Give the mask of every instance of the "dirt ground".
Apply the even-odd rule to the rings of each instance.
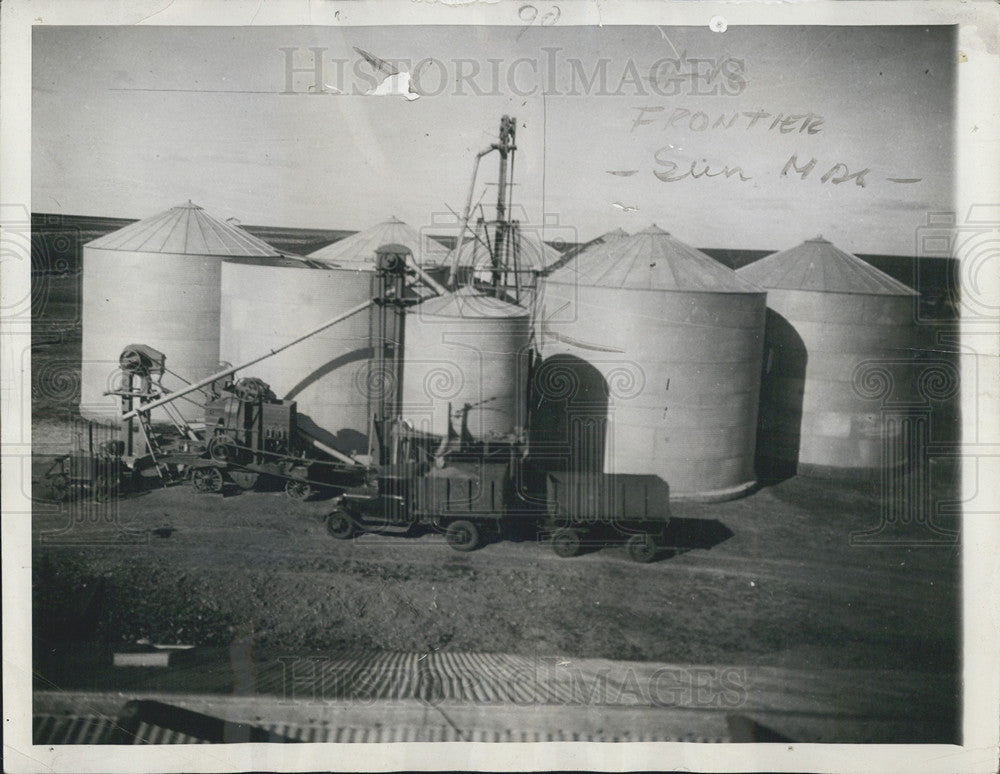
[[[761,664],[792,667],[862,667],[949,672],[955,670],[959,563],[955,547],[851,546],[851,535],[878,526],[879,503],[866,485],[795,478],[729,504],[675,504],[669,549],[651,566],[629,563],[620,547],[608,546],[572,559],[558,559],[544,543],[530,538],[495,543],[468,555],[455,552],[434,532],[415,537],[366,536],[343,543],[328,536],[319,518],[331,508],[325,501],[297,503],[278,491],[200,495],[187,485],[155,490],[108,504],[77,503],[36,510],[34,518],[35,639],[56,641],[68,635],[118,645],[147,638],[155,642],[222,645],[247,637],[262,658],[357,647],[418,652],[444,649],[712,664]]]

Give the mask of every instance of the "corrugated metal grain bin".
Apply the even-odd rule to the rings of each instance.
[[[447,295],[429,299],[409,309],[405,320],[402,415],[415,429],[441,436],[448,434],[448,405],[452,408],[455,429],[459,428],[463,411],[467,414],[467,428],[473,437],[481,438],[506,436],[525,426],[525,393],[527,378],[527,354],[530,330],[529,315],[525,309],[466,287]]]
[[[444,267],[448,253],[447,249],[433,238],[419,232],[394,216],[369,228],[347,237],[310,254],[308,257],[312,260],[346,268],[361,268],[358,264],[363,265],[373,272],[375,268],[375,252],[381,246],[391,244],[402,245],[409,249],[417,265],[432,271],[439,266]]]
[[[168,373],[162,383],[171,390],[184,384],[176,375],[193,382],[214,373],[219,363],[219,320],[221,260],[226,257],[275,257],[279,254],[272,247],[238,227],[213,217],[189,202],[127,226],[86,244],[83,249],[83,278],[81,414],[102,418],[117,412],[117,399],[102,394],[115,385],[110,382],[123,347],[134,342],[150,345],[165,354]],[[200,410],[189,401],[179,400],[174,405],[187,419],[198,420]],[[165,418],[156,411],[153,419]]]
[[[532,453],[551,456],[555,467],[570,471],[657,475],[665,481],[676,498],[725,499],[743,494],[755,484],[754,455],[765,304],[765,293],[706,255],[654,226],[634,235],[587,250],[545,280],[534,331],[543,357],[532,381]]]
[[[220,353],[223,360],[235,364],[260,356],[371,297],[374,272],[332,269],[298,259],[263,260],[224,261],[221,273]],[[370,310],[364,310],[248,369],[245,375],[257,376],[267,382],[279,398],[296,401],[301,426],[313,436],[345,453],[368,451],[368,426],[372,408],[369,401],[382,386],[371,370],[372,359]]]
[[[768,290],[765,363],[761,397],[759,455],[807,474],[833,470],[874,471],[880,468],[883,433],[879,404],[853,381],[859,363],[876,363],[893,385],[890,400],[905,402],[911,396],[914,334],[914,291],[870,265],[819,237],[766,257],[737,270],[741,277]]]

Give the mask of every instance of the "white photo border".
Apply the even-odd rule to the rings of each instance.
[[[133,749],[100,746],[33,746],[31,738],[31,555],[30,506],[20,464],[2,464],[4,767],[11,772],[42,771],[85,772],[367,770],[628,770],[757,771],[996,772],[1000,729],[1000,603],[997,512],[1000,508],[1000,426],[997,410],[1000,382],[998,326],[969,330],[963,320],[963,375],[979,374],[978,384],[963,378],[963,404],[976,398],[989,405],[992,422],[978,427],[978,438],[997,455],[981,457],[978,481],[963,478],[963,504],[978,515],[962,523],[963,660],[962,745],[843,745],[787,744],[720,745],[669,743],[552,743],[508,744],[442,743],[156,746]],[[96,0],[8,0],[2,4],[0,32],[0,187],[3,202],[31,202],[31,32],[36,25],[417,25],[520,25],[517,3],[444,3],[385,0],[283,2],[278,0],[147,0],[125,3]],[[706,25],[719,16],[729,25],[957,25],[960,53],[956,121],[956,212],[964,212],[975,203],[1000,203],[1000,5],[989,2],[837,2],[822,0],[798,3],[634,2],[562,2],[559,25]],[[30,451],[30,379],[27,375],[30,329],[1,321],[3,398],[21,408],[5,411],[2,432],[4,463]],[[5,300],[29,296],[29,266],[4,264],[0,290]],[[983,278],[978,294],[1000,308],[1000,278]]]

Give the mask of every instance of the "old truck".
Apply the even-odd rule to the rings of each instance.
[[[335,508],[325,517],[326,527],[331,536],[345,541],[362,532],[407,533],[422,525],[443,532],[449,545],[457,551],[471,551],[504,532],[505,527],[517,522],[537,528],[539,535],[549,535],[552,550],[561,557],[573,557],[589,546],[624,543],[627,556],[637,562],[651,562],[664,544],[666,528],[670,519],[669,492],[666,483],[655,476],[554,472],[543,472],[528,459],[512,453],[506,458],[465,458],[423,467],[411,464],[381,469],[363,486],[348,489],[333,501]]]

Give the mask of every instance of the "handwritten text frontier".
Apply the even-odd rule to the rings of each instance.
[[[679,128],[699,132],[714,130],[742,129],[749,130],[757,128],[769,131],[777,130],[781,134],[799,133],[816,134],[822,131],[824,117],[810,112],[796,114],[772,113],[764,110],[727,112],[712,116],[701,110],[693,111],[683,107],[676,107],[667,115],[665,106],[634,106],[637,112],[630,131],[634,132],[637,128],[647,125],[659,126],[663,129]]]

